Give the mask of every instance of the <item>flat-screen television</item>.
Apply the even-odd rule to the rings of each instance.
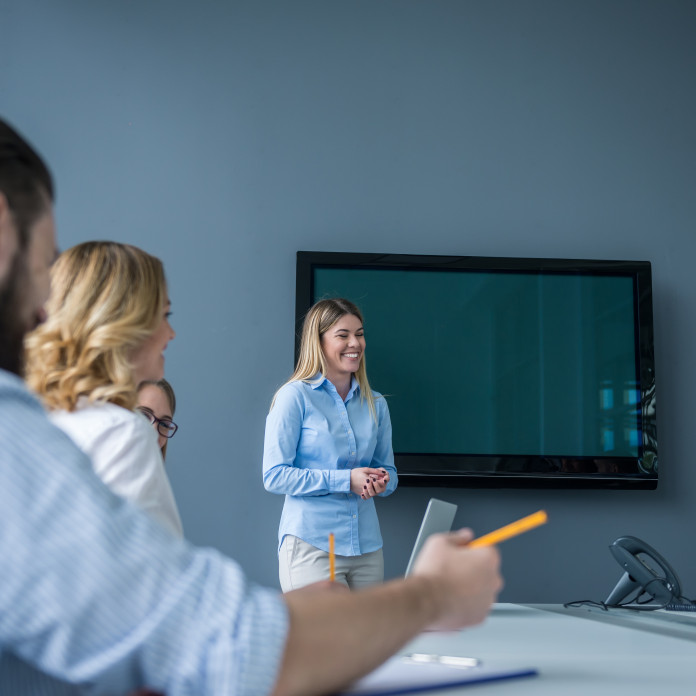
[[[392,419],[395,460],[401,485],[485,487],[656,489],[658,476],[651,272],[650,262],[627,261],[439,256],[301,251],[297,253],[296,298],[296,357],[303,318],[311,305],[322,298],[344,297],[355,303],[363,312],[366,341],[365,360],[370,385],[386,397]]]

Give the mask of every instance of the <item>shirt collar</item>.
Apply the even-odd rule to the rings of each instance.
[[[329,382],[328,378],[319,372],[308,382],[311,388],[316,390],[324,385],[324,383]],[[354,375],[351,378],[351,385],[345,401],[348,401],[359,387],[359,383]]]
[[[315,376],[311,378],[308,382],[312,389],[317,389],[321,387],[327,379],[320,371]]]

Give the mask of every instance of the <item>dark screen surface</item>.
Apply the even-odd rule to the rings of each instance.
[[[652,312],[645,308],[649,263],[461,257],[412,257],[299,252],[298,257],[298,320],[317,299],[345,296],[359,306],[365,318],[367,372],[372,387],[387,397],[393,424],[393,445],[402,481],[425,484],[620,487],[655,487],[658,472],[654,438],[654,368],[652,364]],[[310,295],[301,301],[301,273],[308,276]]]

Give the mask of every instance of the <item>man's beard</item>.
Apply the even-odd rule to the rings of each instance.
[[[31,327],[26,326],[26,321],[22,314],[23,305],[27,302],[30,288],[28,275],[26,254],[19,251],[15,256],[9,273],[4,283],[0,285],[0,368],[21,376],[24,370],[24,352],[23,341],[25,335]]]

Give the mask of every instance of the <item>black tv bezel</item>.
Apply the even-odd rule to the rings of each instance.
[[[640,421],[642,437],[639,456],[620,458],[625,463],[634,464],[641,473],[550,473],[544,470],[557,467],[561,458],[544,456],[395,453],[395,462],[399,476],[400,485],[438,487],[565,489],[575,488],[653,490],[657,488],[658,476],[655,399],[655,375],[651,264],[646,261],[632,261],[506,257],[449,256],[310,251],[298,251],[296,263],[296,304],[295,361],[298,357],[302,325],[305,314],[314,302],[314,268],[365,268],[384,269],[510,271],[551,274],[622,275],[634,278],[635,314],[638,328],[637,343],[640,379]],[[534,464],[538,470],[521,472],[493,472],[490,465],[492,459],[501,461],[508,467]],[[572,457],[572,461],[580,465],[588,458]]]

